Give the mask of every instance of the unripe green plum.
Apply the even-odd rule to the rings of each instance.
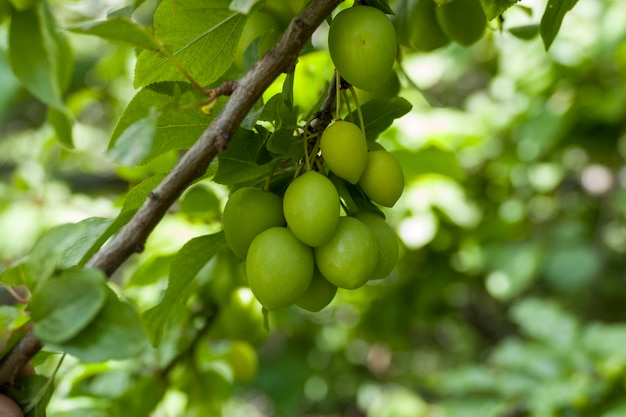
[[[312,249],[298,240],[288,228],[276,227],[264,231],[255,238],[250,246],[246,260],[246,270],[250,287],[255,296],[264,307],[270,311],[287,307],[293,304],[307,291],[314,273],[314,259]]]
[[[335,187],[329,179],[318,172],[308,171],[293,181],[286,190],[283,201],[283,209],[288,226],[295,236],[302,242],[310,246],[315,247],[325,243],[335,231],[339,220],[340,210],[339,196]]]
[[[239,383],[248,384],[255,380],[258,372],[258,358],[255,349],[249,344],[244,341],[238,340],[232,340],[229,346],[226,354],[226,358],[233,372],[234,380]]]
[[[371,279],[381,279],[386,277],[391,273],[397,262],[399,254],[399,248],[398,239],[395,233],[386,221],[380,216],[372,212],[360,211],[354,216],[368,226],[373,235],[376,242],[378,254],[376,267]]]
[[[310,286],[306,292],[296,303],[299,307],[312,312],[317,312],[323,309],[332,301],[336,294],[337,290],[337,286],[326,280],[316,267]]]
[[[404,177],[402,169],[398,161],[393,155],[386,151],[379,150],[368,152],[368,161],[365,170],[360,179],[359,184],[367,196],[373,201],[381,205],[388,207],[392,207],[397,201],[403,192],[404,184]]]
[[[327,243],[314,249],[315,259],[316,264],[323,276],[330,282],[338,287],[348,289],[355,289],[361,287],[371,278],[375,270],[378,256],[376,243],[373,235],[369,228],[362,222],[352,217],[341,217],[336,231]]]
[[[326,164],[335,175],[346,180],[352,184],[356,184],[364,171],[367,160],[368,149],[366,139],[361,129],[352,123],[344,121],[337,121],[324,130],[320,143],[320,148]]]
[[[224,209],[223,218],[224,233],[227,244],[240,259],[244,260],[251,242],[259,233],[272,227],[279,227],[287,225],[282,211],[283,203],[280,197],[255,187],[244,187],[234,192],[230,197]]]
[[[397,51],[397,43],[395,31],[393,25],[383,12],[373,7],[365,6],[358,6],[340,11],[331,23],[328,36],[329,50],[332,60],[340,75],[348,82],[358,88],[368,91],[373,91],[386,80],[392,70]]]
[[[360,104],[362,104],[375,98],[385,98],[389,99],[398,96],[401,87],[399,78],[396,72],[392,71],[382,84],[377,87],[372,91],[367,91],[359,89],[356,89],[357,96],[359,100]]]
[[[230,295],[226,304],[222,307],[218,316],[218,325],[226,337],[230,339],[240,339],[245,340],[255,345],[259,345],[265,340],[267,333],[264,328],[264,318],[262,312],[262,306],[257,300],[249,287],[237,287]]]
[[[436,8],[436,14],[437,20],[443,31],[449,38],[464,46],[468,46],[479,40],[483,35],[486,25],[486,17],[478,0],[455,0],[444,4]]]
[[[405,36],[405,43],[412,47],[425,52],[429,52],[442,47],[450,43],[450,38],[445,34],[438,21],[436,15],[436,10],[438,7],[434,0],[415,0],[407,3],[406,17],[403,21],[406,25],[402,29]]]

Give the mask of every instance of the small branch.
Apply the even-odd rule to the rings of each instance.
[[[169,208],[178,198],[187,187],[204,174],[209,165],[218,153],[226,149],[229,141],[246,115],[262,94],[281,73],[287,71],[294,66],[299,53],[315,30],[342,0],[312,0],[291,23],[275,47],[266,54],[241,80],[222,110],[193,146],[181,159],[165,179],[152,192],[160,198],[148,198],[125,227],[106,245],[101,248],[90,260],[86,266],[101,269],[110,277],[138,248],[142,248],[148,236],[166,214]],[[42,348],[42,344],[35,336],[32,329],[5,358],[0,365],[0,385],[13,381],[21,368]]]

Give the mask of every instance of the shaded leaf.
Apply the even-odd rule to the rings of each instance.
[[[389,5],[387,0],[368,0],[367,5],[373,7],[377,8],[384,12],[384,13],[393,15],[394,14],[393,10]]]
[[[548,50],[559,31],[563,20],[566,13],[572,9],[576,4],[578,0],[548,0],[548,2],[540,23],[540,31],[544,44],[546,50]]]
[[[187,149],[192,146],[223,106],[226,100],[222,98],[218,99],[211,115],[206,115],[198,108],[181,109],[182,106],[202,101],[206,97],[194,89],[188,83],[162,83],[141,89],[133,98],[118,121],[110,140],[109,149],[114,148],[118,140],[129,127],[136,123],[146,123],[150,121],[150,116],[154,108],[160,112],[157,120],[151,148],[142,162],[147,162],[169,151]]]
[[[42,284],[32,297],[30,304],[30,310],[33,320],[36,324],[34,333],[44,342],[61,343],[75,336],[91,322],[104,305],[107,297],[105,276],[100,270],[88,269],[78,269],[66,272],[57,278],[49,280]]]
[[[520,39],[527,40],[532,39],[538,35],[539,31],[539,25],[535,24],[521,26],[509,28],[508,31],[514,36]]]
[[[374,140],[384,131],[391,126],[394,120],[401,117],[406,114],[411,110],[412,106],[407,100],[401,97],[395,97],[390,99],[386,99],[376,98],[369,101],[361,106],[361,111],[363,115],[366,139],[369,140]],[[356,110],[352,114],[353,120],[359,120]],[[350,120],[350,116],[345,119]]]
[[[119,299],[116,293],[107,285],[106,289],[107,295],[104,306],[88,326],[72,338],[62,343],[49,343],[50,348],[68,353],[85,362],[99,362],[112,359],[123,359],[133,356],[146,344],[147,340],[138,315],[134,307],[127,301]]]
[[[143,27],[139,23],[135,22],[124,16],[118,15],[107,20],[82,23],[82,24],[69,28],[69,30],[75,33],[97,36],[109,41],[115,41],[127,43],[139,48],[143,49],[160,50],[160,43]]]
[[[192,284],[193,280],[198,273],[219,251],[224,246],[225,242],[223,231],[215,234],[202,236],[190,240],[180,250],[172,262],[168,284],[164,297],[160,303],[144,313],[144,320],[148,329],[152,344],[157,347],[161,342],[165,326],[174,310],[183,306],[193,288]]]
[[[256,162],[259,153],[264,143],[264,141],[261,136],[250,131],[239,129],[231,141],[227,150],[218,155],[218,169],[213,180],[218,183],[231,186],[243,183],[249,183],[257,181],[261,181],[270,174],[273,168],[273,163],[271,162],[261,165]]]
[[[203,0],[164,0],[158,7],[154,16],[155,35],[169,50],[178,63],[201,85],[207,85],[217,80],[231,65],[233,57],[246,17],[229,9],[230,0],[217,0],[210,2]],[[187,80],[172,61],[159,52],[144,50],[138,58],[135,70],[135,86],[140,87],[163,81],[182,81]]]
[[[422,175],[439,174],[455,179],[460,180],[466,177],[465,171],[461,168],[458,157],[455,153],[436,147],[428,147],[415,151],[403,150],[393,151],[392,153],[398,160],[402,166],[405,176],[409,181],[414,178]]]
[[[7,394],[18,403],[23,410],[30,410],[25,413],[25,417],[41,417],[45,415],[46,408],[53,392],[54,386],[53,381],[46,377],[41,375],[27,375],[19,378],[19,388],[15,388],[11,387],[7,389]]]
[[[57,140],[67,147],[72,148],[73,146],[73,132],[72,134],[73,125],[72,120],[70,116],[67,112],[55,109],[56,108],[49,108],[48,113],[48,120],[51,125],[55,131]]]

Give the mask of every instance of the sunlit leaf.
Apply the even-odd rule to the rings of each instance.
[[[164,0],[158,7],[154,16],[155,35],[170,51],[175,60],[201,85],[207,85],[218,79],[231,65],[235,49],[246,17],[229,9],[230,0],[217,0],[210,2],[203,0]],[[138,58],[135,70],[135,86],[140,87],[163,81],[185,81],[185,77],[171,59],[158,52],[144,50]]]
[[[44,282],[33,295],[30,304],[30,310],[33,320],[36,324],[35,330],[37,337],[44,342],[61,343],[75,336],[91,322],[105,304],[107,296],[105,278],[104,274],[100,270],[78,269],[64,273],[60,277]]]
[[[486,16],[489,21],[497,17],[506,11],[510,7],[517,3],[520,0],[480,0],[481,5]]]
[[[96,36],[110,41],[125,42],[142,49],[156,50],[160,50],[160,45],[146,29],[139,24],[123,16],[117,16],[111,19],[100,21],[88,22],[69,28],[71,32]]]

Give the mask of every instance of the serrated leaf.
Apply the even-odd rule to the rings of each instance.
[[[516,304],[512,309],[511,314],[514,320],[521,328],[525,334],[558,349],[568,349],[572,347],[575,342],[578,335],[579,326],[575,319],[561,310],[555,303],[533,298],[528,298]]]
[[[548,2],[540,23],[540,31],[546,51],[549,49],[560,29],[563,20],[566,13],[572,9],[576,4],[578,0],[548,0]]]
[[[497,17],[503,13],[509,8],[517,3],[520,0],[480,0],[481,5],[484,12],[487,18],[487,20],[491,20]]]
[[[207,85],[217,80],[231,66],[234,54],[246,17],[229,9],[230,0],[216,0],[209,2],[202,0],[165,0],[157,7],[154,17],[155,36],[165,45],[179,64],[201,85]],[[187,80],[171,60],[159,52],[144,50],[138,58],[135,70],[135,86],[140,87],[163,81],[182,81]]]
[[[227,150],[218,155],[218,169],[213,180],[218,183],[231,186],[239,184],[260,181],[272,172],[273,166],[272,162],[260,165],[256,162],[260,151],[264,143],[263,137],[251,131],[240,129],[234,136],[229,145]]]
[[[123,42],[142,49],[155,50],[159,50],[161,45],[143,26],[125,16],[117,15],[107,20],[88,22],[75,26],[69,28],[70,31],[81,34],[92,35],[111,41]]]
[[[144,320],[149,331],[149,335],[153,346],[158,346],[161,342],[165,326],[174,310],[183,306],[193,288],[193,280],[198,273],[219,251],[226,244],[223,231],[215,234],[202,236],[190,240],[180,250],[172,262],[168,284],[164,297],[160,303],[144,313]]]
[[[100,362],[113,359],[123,359],[133,356],[148,342],[142,327],[140,319],[134,307],[127,301],[119,299],[116,293],[107,286],[106,291],[106,301],[103,307],[89,325],[74,337],[62,343],[49,343],[49,347],[54,350],[59,350],[70,354],[85,362]]]
[[[32,319],[35,323],[35,333],[42,342],[61,343],[75,336],[92,321],[104,305],[107,297],[106,286],[106,278],[100,270],[90,269],[79,269],[66,272],[57,278],[49,280],[42,284],[33,295],[30,302],[30,310]]]
[[[98,218],[89,218],[77,223],[80,228],[80,234],[77,239],[62,252],[57,265],[58,269],[68,269],[75,266],[83,266],[88,259],[89,255],[99,249],[100,245],[97,243],[102,240],[104,234],[104,240],[110,236],[105,234],[112,223],[112,219]]]
[[[62,93],[69,83],[73,66],[71,50],[67,41],[60,31],[45,2],[40,2],[36,7],[13,13],[9,35],[9,60],[14,73],[23,86],[32,94],[47,105],[63,111]]]
[[[113,146],[107,153],[114,161],[121,165],[128,166],[135,166],[142,162],[150,152],[152,148],[153,140],[156,130],[159,115],[156,109],[150,108],[148,115],[140,119],[129,126],[119,135]]]
[[[365,135],[367,140],[374,140],[384,131],[391,126],[394,120],[401,117],[406,114],[411,110],[412,106],[407,100],[401,97],[395,97],[390,99],[375,98],[362,105],[361,110],[364,119]],[[359,120],[356,110],[351,115],[353,120]],[[351,120],[348,116],[347,120]]]
[[[218,99],[211,115],[206,115],[198,108],[181,108],[181,107],[204,100],[206,97],[194,89],[188,83],[163,83],[144,88],[138,92],[128,105],[118,122],[110,140],[109,149],[114,148],[121,135],[132,125],[149,117],[154,108],[160,112],[156,124],[156,128],[152,141],[152,146],[149,152],[142,162],[147,162],[163,154],[173,150],[184,150],[192,146],[223,106],[227,99],[222,98]]]

